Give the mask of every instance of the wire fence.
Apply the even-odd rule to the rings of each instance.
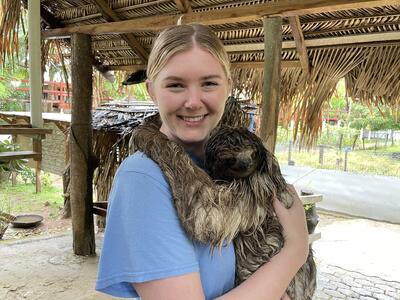
[[[400,177],[400,131],[393,131],[371,132],[366,131],[356,132],[348,133],[330,132],[328,137],[322,135],[319,142],[323,142],[310,149],[304,149],[298,144],[280,139],[277,144],[275,154],[280,164],[285,165],[306,166],[323,169],[328,169],[369,174]]]

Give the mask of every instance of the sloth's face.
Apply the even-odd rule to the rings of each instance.
[[[257,168],[258,162],[257,155],[257,151],[251,148],[247,148],[239,152],[229,152],[221,154],[218,158],[218,160],[213,167],[213,172],[212,177],[215,179],[225,180],[229,180],[247,177],[255,172]]]

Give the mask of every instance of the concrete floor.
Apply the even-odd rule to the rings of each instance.
[[[72,254],[72,237],[69,231],[62,235],[16,242],[0,241],[0,299],[93,299],[114,299],[94,291],[98,257],[79,257]],[[316,231],[322,232],[322,238],[314,243],[313,247],[320,272],[319,282],[328,284],[330,270],[344,270],[353,274],[359,274],[367,276],[373,276],[383,281],[387,280],[400,287],[400,261],[398,257],[400,246],[400,225],[391,224],[362,219],[341,217],[320,213],[320,222]],[[326,296],[322,291],[323,285],[320,285],[317,299],[342,299],[334,296]],[[102,234],[97,234],[97,253],[100,253]],[[379,299],[361,297],[342,298],[345,299]],[[395,297],[381,299],[400,299]],[[349,288],[348,293],[352,292]]]

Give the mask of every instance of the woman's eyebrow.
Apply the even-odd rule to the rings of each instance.
[[[220,79],[223,77],[219,75],[210,75],[208,76],[202,77],[203,80],[216,79]]]
[[[178,81],[183,80],[181,77],[175,76],[169,76],[164,78],[163,77],[163,81],[170,80],[174,80]]]
[[[164,81],[183,81],[184,79],[184,78],[172,75],[170,76],[168,76],[162,79]],[[213,75],[208,75],[201,78],[201,80],[221,79],[222,79],[222,76],[217,74]]]

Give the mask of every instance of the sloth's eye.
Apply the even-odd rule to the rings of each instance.
[[[228,158],[224,161],[226,161],[226,164],[230,165],[234,165],[236,162],[236,158],[231,157],[229,158]]]

